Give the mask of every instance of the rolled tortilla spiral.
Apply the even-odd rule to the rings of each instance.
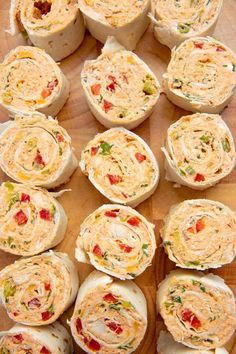
[[[59,125],[57,121],[35,112],[36,113],[22,114],[17,115],[14,121],[8,121],[0,125],[0,165],[3,171],[13,179],[24,184],[33,185],[49,188],[53,188],[67,182],[77,167],[77,161],[72,149],[71,143],[71,139],[66,130]]]
[[[45,0],[41,1],[23,0],[11,0],[10,15],[10,34],[15,35],[19,32],[26,32],[30,40],[35,46],[45,50],[55,61],[58,61],[73,53],[79,46],[83,40],[85,29],[83,18],[81,13],[77,7],[77,0]]]
[[[14,114],[18,112],[27,112],[36,110],[48,115],[55,116],[61,109],[64,105],[69,95],[69,83],[61,70],[51,57],[42,50],[36,47],[24,46],[18,46],[7,54],[4,60],[0,65],[0,103],[8,110]]]
[[[150,10],[151,4],[150,0],[139,1],[137,0],[120,0],[118,3],[117,0],[78,0],[78,5],[84,16],[86,25],[90,33],[98,40],[103,43],[105,43],[108,36],[113,36],[123,45],[129,50],[134,50],[139,40],[149,25],[149,19],[147,15]]]
[[[163,85],[164,91],[171,102],[186,110],[196,112],[219,113],[227,106],[235,89],[236,83],[236,55],[232,50],[222,43],[210,37],[198,37],[184,41],[179,47],[173,49],[170,63],[167,68],[167,72],[163,76]]]
[[[24,256],[33,256],[57,245],[63,239],[67,225],[67,217],[62,206],[45,190],[34,188],[24,185],[12,183],[8,181],[1,185],[0,190],[0,249],[13,254]]]
[[[90,141],[82,152],[80,166],[82,171],[89,179],[96,188],[106,197],[115,203],[126,204],[134,207],[153,194],[157,186],[159,178],[159,169],[155,158],[152,152],[146,143],[138,136],[123,128],[113,128],[105,132],[97,135]]]
[[[0,352],[6,354],[13,353],[18,354],[22,353],[26,351],[30,353],[51,354],[72,354],[73,350],[73,346],[71,338],[69,334],[65,328],[58,321],[50,325],[38,327],[37,328],[18,324],[14,325],[9,331],[4,332],[0,332]]]
[[[174,340],[170,333],[163,331],[161,331],[158,339],[157,348],[158,354],[229,354],[227,350],[224,348],[218,348],[207,350],[189,349],[191,348],[186,347],[182,344],[174,341]]]
[[[235,213],[222,203],[210,200],[201,199],[195,200],[187,200],[171,208],[169,213],[165,220],[165,225],[161,231],[164,247],[170,259],[176,263],[179,267],[186,268],[200,269],[217,268],[234,260],[236,253],[236,217]]]
[[[233,334],[236,328],[236,310],[234,294],[231,290],[225,283],[223,279],[213,274],[205,274],[200,272],[194,271],[174,270],[160,284],[157,293],[157,309],[163,318],[167,328],[175,340],[191,348],[198,349],[211,349],[218,348],[224,345]]]
[[[129,207],[118,205],[103,205],[85,219],[81,226],[80,234],[77,240],[75,254],[78,261],[91,263],[96,268],[106,273],[121,279],[130,279],[134,278],[140,274],[150,265],[155,252],[156,244],[154,231],[154,225],[150,223],[139,213]]]
[[[10,318],[15,321],[26,325],[37,326],[49,324],[53,323],[65,311],[69,308],[75,299],[78,288],[78,277],[76,269],[67,254],[49,251],[40,255],[19,260],[0,271],[0,298],[3,305],[5,307]]]
[[[88,353],[115,354],[119,354],[132,353],[139,345],[145,333],[147,324],[147,311],[145,298],[141,290],[131,281],[122,281],[114,280],[109,276],[97,271],[93,271],[86,279],[80,288],[77,298],[75,307],[70,324],[73,337],[77,344]]]
[[[203,190],[216,184],[223,178],[231,173],[235,165],[235,147],[232,135],[228,127],[219,115],[202,114],[198,113],[193,115],[183,117],[169,127],[167,134],[166,148],[162,148],[166,158],[166,163],[167,179],[174,182],[196,189]]]
[[[177,2],[173,0],[153,0],[153,15],[150,16],[154,25],[154,34],[157,40],[171,48],[178,45],[186,39],[198,36],[203,36],[201,37],[212,35],[222,8],[223,0],[197,0],[189,1],[181,0]]]
[[[99,122],[108,128],[120,126],[130,129],[135,128],[151,115],[160,94],[160,85],[155,75],[145,63],[135,54],[127,50],[117,42],[115,38],[109,37],[102,51],[102,54],[95,60],[86,61],[81,74],[82,84],[89,107]]]

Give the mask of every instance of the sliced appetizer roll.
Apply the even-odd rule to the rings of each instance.
[[[82,224],[80,230],[80,234],[77,240],[75,255],[78,261],[90,263],[96,268],[106,273],[121,279],[130,279],[134,278],[140,274],[150,265],[156,249],[156,244],[154,230],[154,225],[150,223],[139,213],[130,207],[111,204],[113,205],[103,205],[86,218]]]
[[[230,174],[234,167],[236,158],[235,147],[232,135],[228,127],[219,115],[205,114],[198,113],[193,115],[183,117],[169,127],[167,134],[166,148],[162,148],[166,158],[166,165],[167,179],[173,182],[187,186],[194,189],[203,190],[208,188],[218,183],[221,179]]]
[[[21,112],[26,112],[36,110],[48,115],[55,116],[61,109],[64,105],[69,95],[69,83],[61,70],[51,57],[39,48],[27,46],[19,46],[11,50],[0,65],[0,103],[8,110],[12,113]]]
[[[14,121],[8,121],[0,125],[0,166],[5,173],[13,179],[22,183],[39,186],[47,188],[53,188],[67,182],[77,167],[77,161],[71,145],[71,139],[66,130],[59,125],[57,121],[51,118],[35,112],[36,113],[20,114],[16,116]]]
[[[196,112],[219,113],[227,106],[235,89],[236,83],[236,55],[232,50],[222,43],[210,37],[197,37],[185,41],[178,47],[172,51],[171,61],[168,66],[167,71],[163,76],[163,87],[166,94],[170,101],[182,108],[189,111]]]
[[[71,337],[65,328],[58,322],[54,322],[56,323],[46,326],[36,327],[31,327],[18,324],[14,326],[8,331],[4,332],[0,332],[0,353],[7,354],[14,353],[18,354],[22,353],[26,353],[55,354],[73,354],[73,346]]]
[[[37,256],[27,258],[23,258],[8,266],[0,271],[0,299],[3,305],[6,309],[9,317],[15,321],[26,325],[37,326],[53,323],[65,310],[69,308],[75,299],[78,288],[78,279],[77,270],[67,254],[50,251]]]
[[[25,0],[11,0],[10,15],[10,34],[14,36],[20,32],[26,32],[31,42],[36,46],[43,49],[57,61],[62,59],[73,53],[80,45],[84,37],[85,30],[84,21],[81,13],[77,7],[77,0],[43,0],[39,1]]]
[[[86,61],[81,75],[82,84],[88,104],[92,112],[101,124],[109,128],[116,126],[122,126],[128,129],[132,129],[136,127],[150,116],[159,97],[160,93],[160,86],[158,81],[154,74],[144,62],[135,54],[127,50],[118,43],[113,37],[109,37],[103,50],[101,55],[95,60]]]
[[[157,345],[157,348],[158,354],[228,354],[228,351],[224,348],[217,348],[208,350],[206,349],[201,350],[195,349],[191,349],[187,347],[182,344],[175,341],[174,340],[170,333],[161,330]]]
[[[108,199],[115,203],[129,205],[133,208],[153,194],[157,186],[159,178],[159,170],[158,165],[154,156],[148,145],[138,136],[123,128],[113,128],[103,133],[97,135],[88,144],[83,151],[81,157],[80,166],[82,171],[89,179],[94,186]]]
[[[236,253],[236,217],[235,213],[222,203],[215,201],[203,199],[187,200],[171,208],[169,214],[165,220],[165,224],[161,232],[164,247],[170,259],[176,263],[180,267],[185,268],[200,269],[217,268],[234,260]]]
[[[236,328],[236,308],[234,295],[230,288],[225,283],[223,279],[213,274],[205,274],[201,272],[194,271],[174,270],[160,283],[157,295],[157,309],[163,318],[167,328],[176,341],[195,349],[211,349],[221,347],[227,342],[234,332]]]
[[[66,231],[67,225],[67,217],[63,208],[50,193],[45,190],[30,187],[26,185],[12,183],[8,181],[2,184],[0,188],[0,249],[13,254],[24,256],[30,256],[35,255],[55,246],[62,241]]]
[[[222,8],[223,0],[192,0],[188,1],[184,0],[180,0],[176,1],[172,0],[154,0],[153,3],[154,16],[150,16],[154,25],[154,34],[157,40],[170,48],[172,48],[187,39],[193,37],[200,36],[204,37],[210,35],[214,32],[215,27]]]
[[[149,13],[151,5],[151,0],[128,0],[130,1],[122,0],[119,1],[115,0],[78,0],[78,5],[84,16],[87,27],[92,36],[104,44],[108,36],[114,36],[123,45],[129,50],[135,49],[137,43],[149,25],[148,11]]]
[[[133,282],[129,280],[123,281],[114,280],[113,278],[98,271],[93,271],[80,287],[70,325],[73,337],[76,342],[86,353],[119,354],[132,353],[139,345],[145,334],[147,326],[147,307],[144,295],[138,286]]]

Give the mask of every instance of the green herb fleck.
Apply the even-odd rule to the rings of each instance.
[[[186,174],[184,170],[180,169],[179,172],[180,170],[180,175],[182,176],[186,176]]]
[[[12,192],[14,190],[14,186],[11,182],[7,181],[5,182],[4,183],[4,187],[8,189],[8,192]]]
[[[222,146],[224,151],[226,152],[230,152],[231,150],[230,144],[228,139],[227,138],[223,141],[222,142]]]
[[[5,279],[4,284],[3,292],[5,300],[7,301],[8,297],[14,296],[16,292],[16,287],[13,283],[12,285],[12,281],[8,280],[6,280]]]
[[[105,155],[110,155],[111,151],[110,151],[113,145],[108,144],[110,143],[104,142],[102,144],[101,142],[100,148],[103,150],[99,153],[102,155],[107,156]]]
[[[178,29],[180,33],[188,33],[190,30],[191,25],[186,23],[179,23],[178,25]]]
[[[171,242],[167,240],[168,241],[164,241],[163,243],[164,247],[171,246]]]
[[[202,135],[200,138],[201,141],[207,144],[208,142],[209,144],[210,138],[210,137],[205,135]]]
[[[142,247],[143,252],[147,257],[149,255],[148,250],[149,245],[147,244],[143,244]]]
[[[189,175],[194,175],[195,174],[195,170],[192,168],[193,167],[189,165],[185,170]]]
[[[150,75],[146,75],[146,79],[144,81],[143,92],[147,95],[151,95],[156,93],[156,88],[154,84],[154,80],[152,76]]]
[[[182,303],[182,301],[180,296],[172,296],[172,298],[173,302],[180,303]]]

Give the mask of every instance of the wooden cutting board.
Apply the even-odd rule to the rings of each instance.
[[[176,189],[170,183],[165,180],[164,159],[160,148],[164,144],[167,128],[186,112],[175,106],[168,101],[163,93],[152,116],[134,131],[141,136],[150,146],[160,164],[161,177],[159,185],[154,195],[136,209],[156,225],[156,237],[158,248],[151,267],[135,280],[144,292],[148,302],[148,328],[145,338],[136,353],[145,354],[151,354],[156,353],[156,342],[159,331],[164,327],[161,317],[156,315],[155,296],[158,284],[171,269],[175,268],[174,264],[168,260],[163,249],[159,247],[160,241],[159,230],[163,223],[163,219],[172,205],[191,198],[208,198],[222,202],[236,211],[236,169],[218,185],[203,192],[193,190],[183,187]],[[80,74],[84,60],[96,58],[100,53],[101,45],[87,33],[83,45],[72,55],[61,62],[60,66],[70,81],[71,87],[70,96],[66,104],[58,116],[59,121],[71,136],[78,160],[84,146],[96,133],[105,131],[103,126],[98,123],[88,109],[80,82]],[[80,264],[74,258],[75,241],[79,231],[80,225],[86,216],[107,201],[90,183],[78,168],[71,180],[65,187],[73,189],[71,193],[66,193],[59,199],[65,209],[69,219],[68,229],[64,241],[55,249],[68,253],[75,263],[78,270],[81,283],[92,270],[92,266]],[[153,35],[150,27],[134,51],[147,63],[157,76],[160,81],[170,59],[170,50],[156,41]],[[214,36],[236,51],[236,0],[225,0],[223,9]],[[0,62],[8,51],[23,42],[20,38],[14,39],[3,31],[9,26],[8,19],[8,12],[10,0],[0,0]],[[224,278],[226,282],[233,290],[236,296],[236,261],[231,264],[213,272]],[[233,99],[223,113],[223,117],[235,137],[236,131],[236,93]],[[0,309],[0,331],[10,328],[12,323],[7,316],[5,310]],[[0,269],[14,261],[17,257],[4,253],[0,251]],[[236,354],[236,336],[228,344],[227,348],[232,354]],[[72,315],[73,307],[62,316],[61,320],[65,325],[67,320]],[[7,112],[0,107],[0,122],[6,121],[8,117]],[[0,172],[0,182],[6,180],[7,176]],[[79,347],[75,346],[75,353],[84,353]]]

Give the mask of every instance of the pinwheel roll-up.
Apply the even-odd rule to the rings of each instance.
[[[182,108],[189,111],[196,112],[219,113],[227,106],[235,89],[236,83],[236,55],[232,50],[222,43],[210,37],[197,37],[185,41],[178,47],[172,50],[171,60],[168,66],[167,71],[163,76],[163,87],[166,94],[170,101]]]
[[[150,15],[151,18],[154,25],[154,34],[157,40],[170,48],[172,48],[187,39],[193,37],[200,36],[204,37],[210,35],[214,32],[215,26],[221,11],[223,0],[191,0],[189,1],[181,0],[177,2],[173,0],[154,0],[153,7],[154,16]]]
[[[25,185],[17,184],[7,181],[1,185],[0,190],[0,249],[13,254],[24,256],[33,256],[55,246],[62,241],[67,227],[67,217],[62,206],[46,190],[29,187]]]
[[[36,46],[46,51],[54,60],[58,61],[73,53],[79,46],[83,40],[85,31],[84,21],[81,13],[77,7],[77,0],[44,0],[40,1],[24,0],[11,0],[10,19],[11,28],[9,29],[10,34],[15,35],[19,32],[26,32],[31,42]]]
[[[27,46],[19,46],[11,50],[0,65],[0,103],[8,110],[13,113],[22,112],[26,112],[36,110],[48,115],[55,116],[61,109],[64,105],[69,95],[69,83],[61,70],[51,57],[39,48]]]
[[[149,13],[151,5],[151,0],[119,0],[121,1],[113,0],[78,0],[78,5],[84,16],[87,27],[92,36],[104,44],[109,36],[113,36],[123,45],[129,50],[135,49],[137,43],[149,25],[148,11]]]
[[[88,104],[92,112],[101,124],[109,128],[116,126],[122,126],[128,129],[132,129],[136,127],[150,116],[159,97],[160,93],[160,86],[158,81],[154,74],[144,62],[135,54],[127,50],[118,43],[113,37],[109,37],[101,54],[96,60],[86,61],[81,75],[82,79],[82,84]]]
[[[182,344],[175,341],[174,340],[170,333],[163,331],[161,331],[160,335],[158,340],[157,347],[158,354],[228,354],[228,352],[225,348],[221,348],[209,349],[210,350],[205,349],[201,350],[195,349],[191,349],[187,347]]]
[[[176,263],[180,267],[185,268],[200,269],[217,268],[234,260],[236,253],[236,217],[235,213],[222,203],[215,201],[203,199],[187,200],[171,208],[168,216],[166,217],[165,224],[161,232],[164,247],[170,259]]]
[[[49,324],[57,320],[60,315],[72,304],[76,296],[78,289],[78,277],[76,269],[69,257],[64,253],[55,253],[50,251],[37,256],[27,258],[23,258],[8,266],[0,271],[0,299],[10,318],[15,321],[26,325],[37,326]]]
[[[167,134],[166,148],[162,148],[166,158],[166,163],[167,179],[174,182],[187,186],[194,189],[203,190],[212,186],[231,173],[235,165],[235,157],[236,159],[235,147],[232,135],[228,127],[219,115],[215,115],[198,113],[193,115],[183,117],[169,127]]]
[[[113,205],[103,205],[86,218],[82,224],[76,246],[76,257],[78,261],[90,263],[96,268],[106,273],[121,279],[130,279],[134,278],[140,274],[150,265],[155,252],[156,244],[154,230],[154,225],[150,223],[139,213],[130,207],[111,204]]]
[[[206,274],[196,271],[174,270],[160,283],[157,295],[157,309],[163,318],[167,328],[175,340],[191,348],[198,349],[212,349],[222,347],[230,339],[236,328],[236,308],[234,295],[230,288],[225,284],[223,279],[213,274]]]
[[[23,353],[58,354],[72,354],[73,350],[73,346],[71,338],[69,334],[65,328],[59,322],[55,322],[55,323],[47,326],[35,327],[31,327],[18,324],[14,326],[8,331],[4,332],[0,332],[0,353],[7,354],[14,353],[18,354]]]
[[[87,175],[92,184],[107,198],[116,203],[128,205],[134,207],[146,199],[153,194],[157,186],[159,178],[159,169],[155,157],[147,144],[138,136],[123,128],[114,128],[96,135],[94,139],[89,142],[82,153],[80,165],[82,172]]]
[[[137,348],[144,336],[147,326],[147,307],[144,295],[138,286],[133,282],[129,280],[123,281],[113,279],[113,278],[98,271],[93,271],[80,287],[70,325],[73,337],[77,344],[87,353],[118,354],[132,353]]]
[[[33,113],[17,115],[14,121],[8,121],[0,125],[0,166],[5,173],[13,179],[19,182],[26,184],[39,186],[47,188],[53,188],[67,182],[77,167],[77,161],[71,145],[71,139],[66,130],[59,125],[57,121],[51,118],[47,118],[43,115],[37,112]]]

